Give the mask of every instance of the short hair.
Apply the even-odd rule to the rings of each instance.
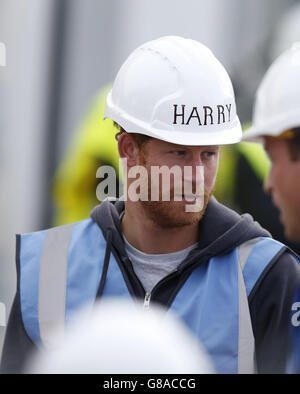
[[[291,161],[295,161],[299,160],[300,156],[300,127],[296,127],[291,130],[292,132],[291,136],[285,139],[288,149],[289,154]]]
[[[139,148],[140,149],[144,148],[142,147],[153,137],[151,137],[147,135],[136,133],[130,133],[133,137]],[[117,142],[121,134],[126,133],[127,133],[127,131],[114,121],[114,126],[118,129],[118,133],[115,136]]]

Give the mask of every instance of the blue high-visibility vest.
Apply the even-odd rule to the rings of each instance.
[[[259,237],[246,242],[228,253],[211,258],[207,263],[201,264],[192,272],[175,297],[168,312],[176,315],[194,332],[211,356],[215,368],[218,373],[253,373],[255,367],[254,340],[248,302],[248,297],[263,271],[284,245],[270,238]],[[92,218],[78,222],[19,236],[20,291],[22,319],[27,333],[37,346],[50,346],[52,339],[51,332],[56,325],[64,326],[78,309],[85,305],[93,305],[96,297],[102,270],[106,247],[106,241],[97,223]],[[132,298],[116,259],[111,253],[106,280],[102,296]]]

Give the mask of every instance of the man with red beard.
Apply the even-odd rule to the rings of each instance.
[[[148,310],[154,302],[164,306],[167,314],[174,314],[186,324],[206,349],[217,373],[280,373],[285,371],[289,348],[289,310],[294,292],[300,280],[300,269],[297,260],[284,245],[276,241],[247,214],[241,216],[217,202],[212,195],[219,162],[219,146],[239,142],[242,135],[240,123],[236,113],[235,99],[230,78],[223,67],[208,48],[193,40],[170,36],[151,41],[136,49],[123,64],[107,97],[105,116],[114,120],[119,128],[118,139],[119,153],[125,164],[125,198],[104,201],[92,211],[90,219],[36,233],[19,235],[17,239],[18,289],[8,326],[2,361],[2,371],[20,371],[28,353],[36,346],[57,346],[58,336],[53,336],[53,327],[59,327],[61,332],[73,313],[84,304],[90,304],[102,297],[130,298]],[[130,173],[141,174],[138,183]],[[166,186],[166,173],[170,184]]]
[[[147,175],[144,180],[148,191],[145,200],[138,203],[131,201],[130,196],[127,200],[123,222],[123,226],[127,226],[129,233],[131,228],[138,228],[141,214],[143,216],[141,233],[145,227],[145,220],[160,226],[152,232],[156,234],[161,228],[176,229],[176,234],[174,239],[177,249],[187,235],[196,242],[198,238],[198,224],[204,212],[215,183],[219,160],[219,146],[185,146],[177,145],[146,136],[138,136],[122,131],[119,138],[119,150],[121,158],[126,159],[127,167],[138,166],[144,166]],[[128,179],[127,183],[130,195],[130,185],[136,181]],[[155,193],[154,189],[157,184],[157,202],[153,198]],[[189,168],[190,176],[184,176]],[[160,173],[151,169],[162,169]],[[201,172],[203,172],[204,179],[202,179]],[[195,205],[196,209],[189,209]],[[142,138],[143,143],[138,144]],[[164,229],[161,237],[165,234]],[[156,181],[155,176],[159,177]],[[135,221],[137,226],[133,225]]]

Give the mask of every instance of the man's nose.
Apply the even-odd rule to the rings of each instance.
[[[200,153],[199,155],[193,155],[188,165],[188,167],[190,167],[185,170],[185,181],[194,183],[198,183],[201,179],[203,176],[203,164]]]
[[[201,153],[202,152],[194,152],[191,159],[191,164],[192,168],[197,168],[195,167],[203,166],[202,158]]]

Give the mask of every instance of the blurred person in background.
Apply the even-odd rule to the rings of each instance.
[[[271,160],[271,168],[265,183],[265,189],[272,197],[274,203],[280,211],[280,218],[284,226],[286,237],[292,241],[300,241],[300,111],[300,96],[299,92],[300,82],[300,42],[298,42],[276,59],[266,73],[258,89],[254,106],[253,125],[244,135],[244,141],[262,142]],[[300,304],[300,287],[291,308],[291,327],[294,339],[293,354],[289,368],[290,372],[300,373],[300,320],[299,316]]]
[[[53,199],[55,207],[55,214],[53,220],[53,225],[60,225],[77,221],[87,218],[92,210],[99,202],[96,196],[96,188],[99,181],[96,177],[97,170],[100,166],[109,165],[115,169],[118,177],[122,177],[122,171],[119,171],[119,157],[117,141],[115,137],[116,131],[112,121],[103,119],[106,97],[112,85],[107,85],[102,88],[92,102],[88,111],[73,139],[71,145],[58,169],[53,181]],[[119,190],[117,190],[117,196],[119,196]]]
[[[93,304],[96,298],[114,296],[141,300],[147,310],[154,303],[162,304],[182,320],[197,337],[211,357],[214,369],[219,373],[284,372],[289,352],[289,311],[293,295],[300,280],[300,268],[296,259],[286,246],[275,240],[248,215],[240,215],[218,203],[212,195],[219,163],[219,146],[237,143],[241,139],[242,131],[236,112],[234,93],[228,74],[209,49],[196,41],[169,36],[144,44],[131,54],[121,68],[106,101],[105,116],[115,121],[119,128],[118,145],[120,157],[127,161],[126,171],[142,166],[149,175],[151,167],[188,167],[194,170],[188,183],[194,187],[190,192],[180,190],[180,200],[175,199],[175,183],[171,185],[172,199],[166,202],[160,193],[158,200],[135,200],[129,192],[135,182],[127,175],[125,192],[130,198],[103,202],[93,210],[89,219],[38,232],[18,236],[17,249],[18,271],[18,289],[9,321],[2,359],[2,371],[21,371],[29,352],[39,346],[51,346],[52,332],[57,323],[63,327],[75,311],[87,302]],[[204,176],[199,180],[194,172],[200,168],[204,169]],[[201,185],[205,187],[195,194],[195,188]]]

